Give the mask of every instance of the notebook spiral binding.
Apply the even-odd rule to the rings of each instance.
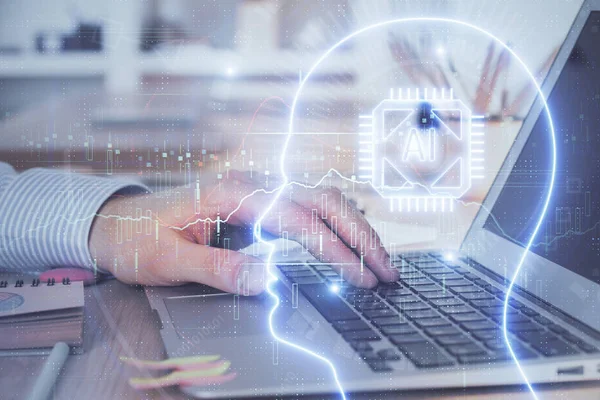
[[[31,287],[37,287],[42,284],[39,279],[36,278],[31,281]],[[15,281],[14,287],[23,287],[25,284],[24,280],[20,279]],[[48,286],[54,286],[56,283],[55,278],[50,278],[44,283]],[[0,280],[0,288],[8,288],[10,283],[6,280]],[[62,285],[71,285],[71,280],[67,277],[62,278]]]

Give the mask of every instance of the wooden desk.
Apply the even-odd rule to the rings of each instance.
[[[127,380],[131,377],[145,375],[139,370],[124,366],[118,357],[127,356],[159,360],[165,357],[165,351],[158,331],[153,324],[149,305],[142,288],[124,285],[115,279],[85,288],[84,354],[69,357],[58,381],[51,399],[180,399],[187,398],[175,389],[157,391],[137,392],[128,386]],[[27,357],[0,357],[0,398],[7,400],[26,399],[46,357]],[[528,400],[532,397],[522,388],[511,387],[480,390],[425,391],[406,393],[387,393],[351,396],[355,399],[380,398],[427,399],[447,398],[468,400],[485,398],[491,400],[509,399],[514,400]],[[600,383],[574,384],[539,387],[540,399],[600,399]]]

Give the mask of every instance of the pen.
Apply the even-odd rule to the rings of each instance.
[[[46,400],[48,397],[69,354],[69,346],[63,342],[57,342],[54,346],[43,367],[27,400]]]

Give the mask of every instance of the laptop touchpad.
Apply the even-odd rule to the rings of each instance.
[[[204,339],[253,335],[261,334],[269,332],[268,317],[270,310],[273,306],[273,300],[267,293],[260,296],[239,296],[227,293],[205,295],[174,297],[163,299],[176,331],[181,338],[200,336]],[[273,323],[276,328],[285,328],[284,331],[292,331],[296,334],[304,333],[310,329],[310,324],[297,312],[290,307],[286,298],[282,297],[282,301],[276,313]]]

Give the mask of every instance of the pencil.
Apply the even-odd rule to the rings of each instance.
[[[52,390],[60,372],[69,354],[69,346],[63,342],[57,342],[54,346],[43,367],[27,400],[46,400],[49,396]]]

